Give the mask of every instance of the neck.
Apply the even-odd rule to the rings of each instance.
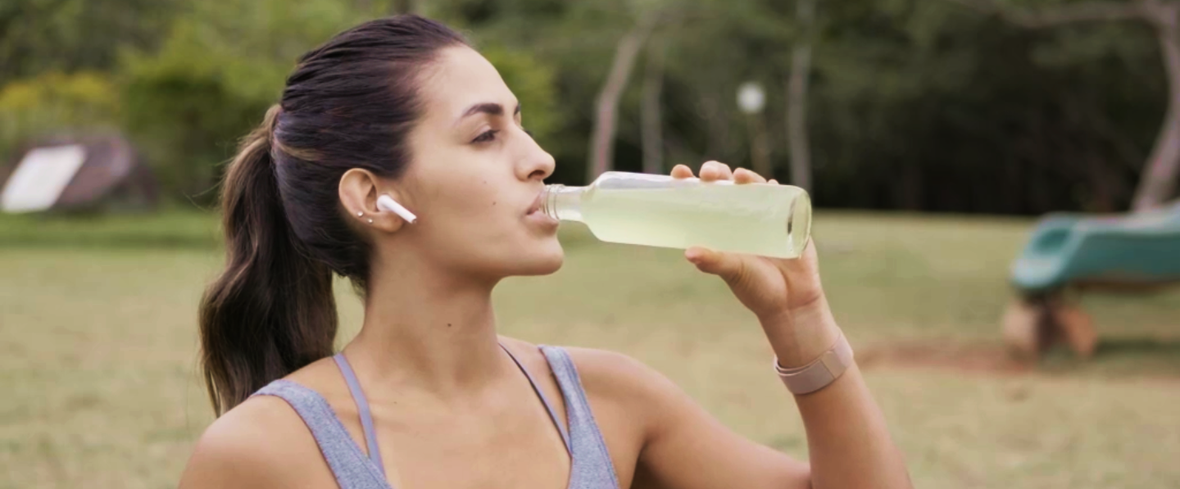
[[[354,368],[373,380],[375,385],[406,387],[432,392],[442,396],[471,391],[473,387],[486,384],[504,368],[504,354],[499,348],[491,297],[494,281],[482,281],[435,269],[427,269],[417,260],[376,260],[373,264],[365,305],[363,326],[359,334],[345,349]]]

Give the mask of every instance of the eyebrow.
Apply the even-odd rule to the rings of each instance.
[[[472,106],[459,118],[462,119],[478,113],[483,113],[494,116],[500,116],[505,113],[502,105],[494,103],[480,103]],[[514,115],[521,113],[521,106],[518,102],[514,111]]]

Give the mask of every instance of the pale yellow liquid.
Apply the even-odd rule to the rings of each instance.
[[[703,246],[715,250],[784,258],[798,258],[806,244],[810,228],[810,201],[805,191],[793,186],[761,184],[702,183],[695,180],[654,180],[638,183],[624,176],[621,181],[612,181],[608,176],[581,193],[580,218],[597,238],[610,242],[684,249],[693,246]]]

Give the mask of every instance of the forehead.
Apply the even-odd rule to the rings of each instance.
[[[426,108],[426,118],[454,122],[471,106],[478,103],[500,103],[510,113],[514,108],[515,98],[493,65],[475,50],[465,46],[446,48],[440,52],[431,72],[423,81],[420,93]]]

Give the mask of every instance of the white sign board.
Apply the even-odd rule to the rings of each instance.
[[[35,148],[26,154],[8,180],[0,196],[0,209],[10,213],[39,211],[51,208],[82,165],[85,159],[85,148],[80,145]]]

